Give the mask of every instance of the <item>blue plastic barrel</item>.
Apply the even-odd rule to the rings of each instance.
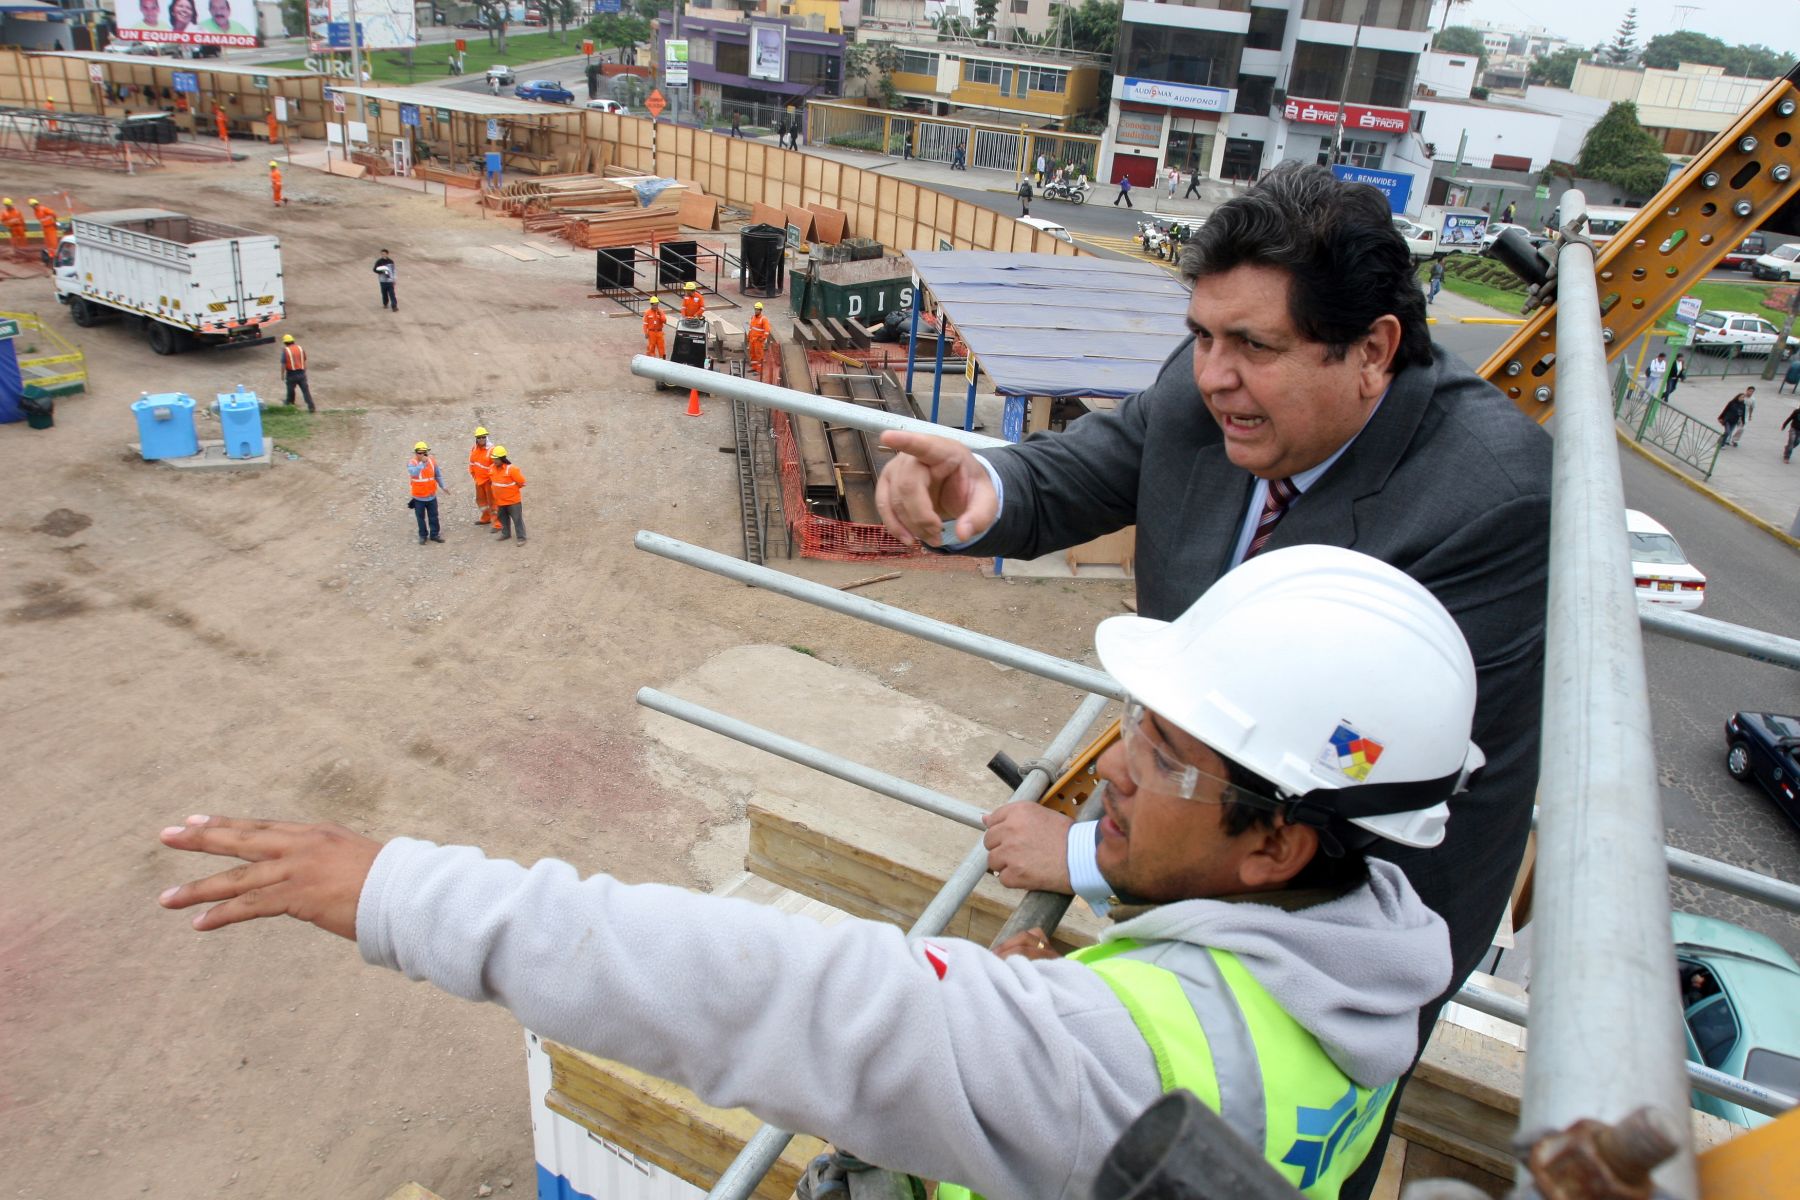
[[[194,456],[200,452],[195,423],[195,401],[185,394],[167,393],[154,395],[147,394],[131,405],[138,427],[142,458],[156,460]]]
[[[240,384],[235,392],[217,394],[217,406],[227,457],[234,459],[256,458],[264,453],[264,438],[261,417],[261,403],[256,393],[246,391]]]

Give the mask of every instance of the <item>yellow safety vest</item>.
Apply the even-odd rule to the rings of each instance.
[[[1334,1200],[1346,1180],[1368,1156],[1397,1082],[1370,1089],[1359,1087],[1334,1064],[1313,1036],[1286,1013],[1232,954],[1178,943],[1143,943],[1120,939],[1076,951],[1071,957],[1090,966],[1119,997],[1151,1050],[1165,1092],[1184,1087],[1219,1114],[1307,1198]],[[1220,986],[1188,981],[1174,971],[1144,959],[1167,958],[1173,950],[1201,973],[1209,961]],[[945,1182],[938,1189],[939,1200],[979,1200],[967,1188]]]

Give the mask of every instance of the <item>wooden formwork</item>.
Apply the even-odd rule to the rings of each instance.
[[[44,109],[52,99],[57,110],[115,117],[164,111],[173,107],[173,74],[177,71],[194,73],[200,90],[188,96],[189,111],[174,114],[178,126],[204,137],[213,134],[213,105],[223,108],[235,136],[264,137],[264,121],[276,95],[286,99],[290,135],[304,139],[324,139],[328,105],[324,99],[325,77],[266,68],[266,88],[255,87],[251,68],[214,60],[192,60],[144,56],[123,62],[118,55],[96,59],[0,48],[0,107]],[[89,75],[91,66],[97,66],[105,84],[96,84]],[[131,94],[117,99],[118,88],[128,88]]]

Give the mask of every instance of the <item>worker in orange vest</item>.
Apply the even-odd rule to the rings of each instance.
[[[526,480],[521,471],[511,463],[505,446],[494,446],[491,470],[490,485],[499,520],[500,540],[510,539],[516,527],[518,542],[522,545],[526,540],[526,532],[523,520],[521,493]]]
[[[480,511],[475,524],[482,525],[491,525],[498,530],[500,523],[495,509],[490,481],[493,456],[487,444],[488,434],[484,426],[474,429],[474,443],[469,454],[468,468],[474,484],[475,495]]]
[[[15,256],[22,257],[26,255],[26,218],[14,205],[12,198],[6,197],[0,200],[0,225],[5,225],[11,240],[11,246]]]
[[[443,543],[439,520],[438,492],[443,490],[437,464],[431,454],[427,443],[420,441],[415,444],[413,459],[407,463],[411,493],[409,504],[417,520],[419,544],[424,545],[428,541]]]
[[[646,354],[660,358],[665,357],[664,332],[666,324],[666,316],[661,306],[659,297],[651,296],[643,317],[643,328],[646,339]]]
[[[271,185],[273,194],[273,201],[276,206],[281,206],[285,204],[283,193],[283,176],[276,161],[272,160],[269,163]]]
[[[272,146],[280,140],[276,113],[271,107],[266,114],[267,139]]]
[[[682,318],[703,318],[705,307],[704,299],[694,281],[689,281],[683,284]]]
[[[54,261],[60,240],[60,232],[57,225],[57,216],[54,210],[36,198],[30,198],[27,203],[32,207],[33,215],[39,220],[42,235],[44,254]]]
[[[51,96],[46,99],[47,110],[50,115],[47,121],[47,127],[49,131],[56,132],[60,130],[59,122],[55,119],[56,105],[55,97]]]
[[[293,335],[287,334],[282,337],[282,370],[286,385],[286,405],[293,406],[296,387],[304,396],[309,413],[315,411],[306,372],[306,354]]]
[[[221,141],[228,144],[229,140],[228,131],[228,120],[222,108],[215,104],[214,112],[217,135]]]
[[[747,344],[751,369],[758,379],[764,378],[765,357],[768,345],[773,335],[772,326],[764,313],[762,301],[754,304],[754,314],[749,323],[747,334]]]

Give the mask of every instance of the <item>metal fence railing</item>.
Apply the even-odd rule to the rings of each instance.
[[[1639,442],[1653,445],[1698,471],[1702,479],[1709,479],[1715,468],[1724,431],[1718,426],[1687,413],[1642,384],[1634,383],[1628,367],[1621,365],[1613,387],[1615,419]]]
[[[964,164],[968,169],[1002,172],[1016,177],[1020,172],[1033,170],[1039,154],[1050,164],[1095,178],[1100,144],[1098,137],[1017,126],[1011,127],[845,104],[814,101],[809,104],[808,142],[829,144],[953,165],[960,148]]]

